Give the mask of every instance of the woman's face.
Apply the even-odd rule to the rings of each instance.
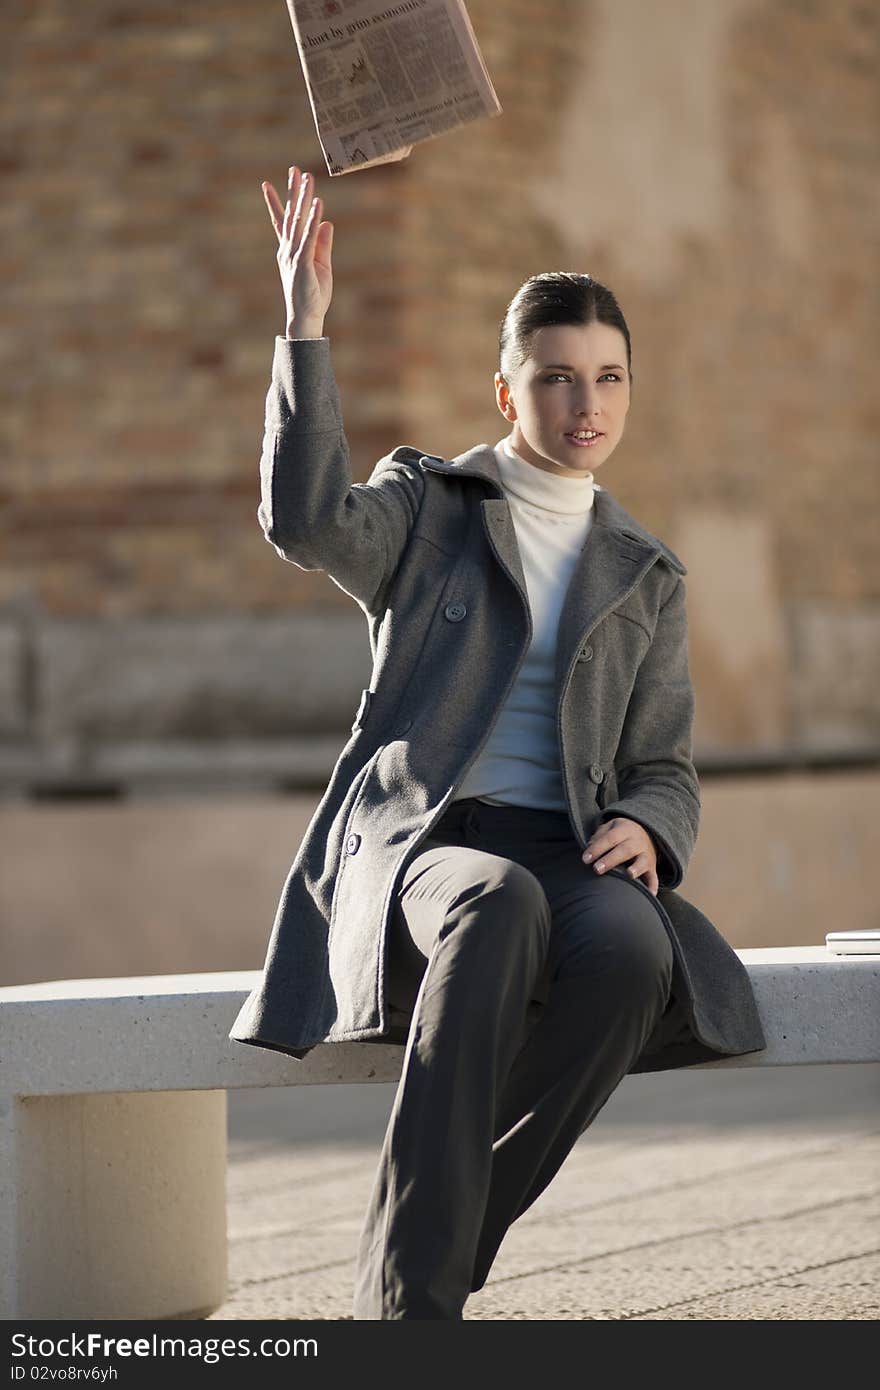
[[[513,426],[511,441],[515,450],[526,460],[545,471],[576,478],[595,471],[610,456],[622,436],[630,399],[630,385],[624,336],[618,328],[597,321],[586,325],[548,325],[537,330],[532,339],[531,352],[511,383],[499,372],[495,374],[496,401],[502,414]],[[591,444],[577,443],[571,436],[574,431],[595,430],[600,436]]]

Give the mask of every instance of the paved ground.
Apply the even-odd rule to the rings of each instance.
[[[626,1078],[549,1188],[509,1233],[486,1287],[466,1305],[466,1319],[735,1319],[876,1319],[880,1311],[880,1066],[868,1066],[657,1073]],[[386,1085],[230,1092],[229,1298],[214,1318],[345,1319],[350,1318],[354,1251],[394,1090]]]

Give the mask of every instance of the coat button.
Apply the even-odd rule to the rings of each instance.
[[[413,723],[413,719],[406,719],[397,726],[394,731],[394,737],[400,737],[409,731]]]
[[[600,765],[594,764],[590,766],[589,773],[591,780],[597,784],[601,783],[604,777],[604,772]]]
[[[360,846],[361,840],[361,835],[357,833],[353,833],[348,836],[346,843],[346,849],[348,854],[355,854]]]
[[[587,644],[579,653],[578,659],[586,661],[591,660],[593,656],[593,649],[591,645]]]
[[[467,610],[466,605],[461,602],[452,602],[446,605],[444,612],[446,617],[449,621],[454,622],[460,621],[466,616]]]

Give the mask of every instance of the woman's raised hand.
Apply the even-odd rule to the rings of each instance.
[[[332,274],[331,257],[333,223],[319,220],[323,206],[322,199],[313,195],[314,178],[293,165],[289,170],[287,205],[283,207],[273,184],[266,182],[261,185],[278,241],[277,260],[282,281],[287,318],[286,331],[288,337],[322,336],[324,319],[332,298]]]

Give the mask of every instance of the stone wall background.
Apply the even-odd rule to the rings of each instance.
[[[403,164],[330,181],[319,153],[286,8],[223,0],[194,13],[168,1],[96,0],[84,9],[49,0],[14,0],[4,8],[0,167],[6,313],[0,326],[3,461],[0,476],[0,779],[13,794],[42,785],[261,767],[304,779],[315,734],[344,734],[370,670],[366,631],[348,599],[324,576],[285,566],[259,532],[257,464],[274,334],[284,329],[281,291],[260,184],[298,161],[316,173],[335,228],[335,299],[327,322],[357,479],[399,441],[448,456],[506,431],[492,393],[498,323],[517,284],[539,268],[584,268],[615,288],[634,335],[634,395],[626,435],[600,480],[688,562],[697,749],[701,759],[786,749],[859,750],[878,745],[880,550],[876,545],[878,404],[873,378],[880,336],[877,268],[880,14],[873,5],[832,0],[663,0],[663,4],[578,0],[468,6],[504,115],[421,146]]]

